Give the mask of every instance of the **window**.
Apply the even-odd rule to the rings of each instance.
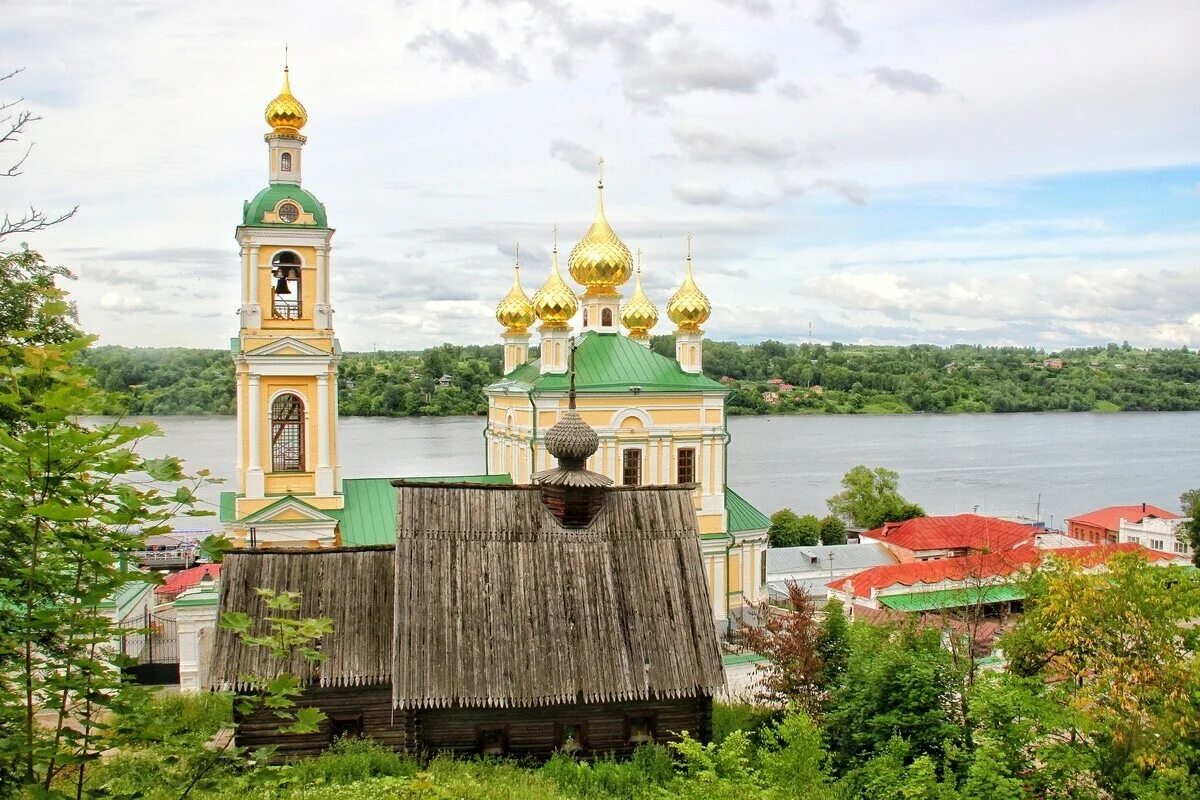
[[[1158,539],[1150,539],[1150,549],[1161,551],[1165,550],[1164,544],[1164,540]]]
[[[601,314],[601,325],[607,327],[612,325],[612,309],[607,307],[602,309]]]
[[[271,436],[272,470],[276,472],[298,472],[304,470],[304,413],[302,401],[298,395],[286,393],[277,397],[273,402],[271,408]]]
[[[480,754],[486,756],[500,756],[506,754],[508,750],[508,733],[506,727],[484,728],[477,729],[477,749]]]
[[[272,319],[297,320],[301,318],[301,261],[296,253],[289,251],[279,251],[273,258],[271,264],[272,269],[271,274],[274,281],[272,288]]]
[[[285,172],[290,172],[292,169],[292,154],[285,152],[280,155],[280,171]]]
[[[569,753],[586,749],[586,722],[561,722],[556,725],[556,739],[559,749]]]
[[[582,317],[582,323],[584,328],[586,328],[588,324],[588,309],[584,307]]]
[[[330,715],[330,738],[331,742],[344,738],[361,738],[364,734],[363,715],[342,715]]]
[[[627,743],[636,745],[655,741],[655,717],[651,714],[643,714],[641,715],[631,715],[626,718],[626,732]]]
[[[293,223],[299,218],[299,207],[293,203],[288,202],[279,206],[278,214],[280,219],[286,223]]]
[[[641,485],[642,481],[642,452],[640,448],[628,448],[622,451],[622,484],[632,486]]]
[[[695,466],[695,454],[696,452],[694,448],[679,448],[677,455],[677,483],[682,484],[694,483],[696,475]]]

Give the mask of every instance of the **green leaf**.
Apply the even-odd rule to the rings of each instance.
[[[291,725],[279,728],[282,733],[295,734],[306,734],[319,732],[320,723],[326,719],[326,715],[321,710],[311,707],[300,707],[294,715],[294,721]]]

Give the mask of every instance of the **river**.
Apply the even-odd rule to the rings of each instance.
[[[900,492],[935,515],[975,510],[986,514],[1035,516],[1041,496],[1040,518],[1057,526],[1067,517],[1103,506],[1147,502],[1175,510],[1181,491],[1200,486],[1200,412],[1077,414],[1073,413],[949,415],[734,417],[730,419],[729,484],[767,514],[786,506],[802,513],[826,514],[825,499],[839,490],[840,477],[853,465],[885,466],[901,474]],[[342,418],[339,429],[340,457],[345,477],[467,474],[483,472],[483,418]],[[156,420],[166,435],[143,446],[145,455],[180,455],[192,470],[208,467],[218,477],[232,476],[236,428],[231,417],[165,417]],[[213,509],[219,487],[211,487],[201,495]],[[214,521],[190,520],[197,527],[216,526]]]

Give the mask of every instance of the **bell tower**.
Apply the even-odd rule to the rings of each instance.
[[[301,159],[306,137],[299,132],[308,121],[306,109],[291,92],[288,69],[285,65],[282,90],[266,107],[268,166],[268,185],[244,205],[242,223],[235,229],[241,257],[241,302],[239,335],[232,343],[236,385],[237,435],[234,505],[228,527],[236,543],[327,546],[336,542],[336,517],[325,512],[343,508],[340,471],[337,459],[337,366],[341,352],[333,330],[328,288],[332,230],[328,224],[325,207],[301,185]]]

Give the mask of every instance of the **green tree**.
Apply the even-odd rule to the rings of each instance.
[[[846,544],[847,538],[847,527],[844,521],[838,516],[830,514],[820,520],[820,538],[821,544],[826,546]]]
[[[821,657],[823,669],[822,682],[825,687],[834,686],[840,679],[845,670],[850,651],[849,625],[846,619],[842,602],[836,599],[831,599],[826,604],[819,638],[818,651]]]
[[[768,539],[770,547],[791,547],[800,545],[803,532],[800,517],[791,510],[786,508],[773,513],[770,519],[771,523],[768,529]]]
[[[797,544],[801,546],[816,546],[820,540],[821,530],[821,522],[819,518],[812,514],[806,514],[799,517],[798,540]]]
[[[842,479],[843,491],[829,498],[827,504],[831,512],[865,529],[873,529],[889,521],[900,521],[926,515],[921,507],[904,499],[898,492],[899,474],[880,466],[873,470],[863,465],[857,465],[850,469]]]
[[[1191,550],[1194,565],[1200,567],[1200,489],[1193,489],[1183,493],[1180,498],[1181,507],[1183,514],[1187,519],[1181,526],[1181,532],[1186,538]]]

